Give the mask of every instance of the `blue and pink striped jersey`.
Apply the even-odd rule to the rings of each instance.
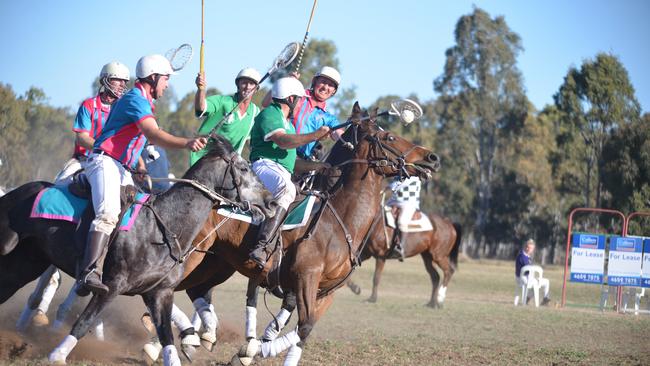
[[[140,122],[149,117],[154,117],[154,106],[151,99],[144,90],[141,84],[136,83],[134,88],[127,93],[115,103],[103,130],[94,145],[94,149],[100,149],[110,156],[119,161],[124,165],[132,168],[136,167],[138,160],[147,141],[140,129]]]
[[[77,113],[72,130],[75,132],[87,132],[92,139],[97,139],[101,132],[104,124],[108,117],[110,112],[111,106],[102,104],[100,96],[99,95],[89,98],[83,101]],[[89,155],[89,151],[75,141],[73,157],[84,155]]]
[[[305,134],[313,132],[323,126],[333,127],[338,124],[338,118],[325,110],[326,106],[326,102],[317,102],[311,95],[311,90],[305,90],[306,96],[299,99],[294,110],[294,117],[292,121],[297,134]],[[297,148],[298,155],[304,158],[309,158],[317,142],[311,142]]]

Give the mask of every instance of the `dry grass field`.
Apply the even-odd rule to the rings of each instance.
[[[617,314],[610,310],[603,312],[598,311],[599,286],[568,284],[568,307],[561,309],[554,305],[560,299],[563,267],[547,267],[544,275],[551,280],[552,306],[537,308],[533,306],[513,307],[514,286],[513,263],[498,261],[463,261],[450,286],[444,309],[436,310],[423,306],[429,299],[430,283],[419,258],[411,258],[403,263],[392,261],[387,264],[379,294],[379,302],[371,304],[364,301],[369,294],[374,263],[366,261],[353,277],[364,288],[360,297],[343,288],[336,293],[334,304],[317,325],[303,353],[302,365],[632,365],[650,365],[650,350],[647,346],[650,335],[650,315]],[[69,358],[70,365],[141,365],[140,349],[147,336],[139,325],[139,317],[144,309],[141,299],[122,297],[107,310],[107,342],[98,342],[90,335],[83,339]],[[30,329],[25,337],[15,333],[13,326],[31,286],[0,307],[0,365],[45,365],[47,353],[61,340],[66,332],[54,333],[46,329]],[[215,291],[215,304],[221,323],[218,347],[212,354],[202,349],[197,354],[193,365],[225,365],[243,342],[243,315],[245,278],[237,276]],[[258,311],[260,332],[270,317],[261,300]],[[177,301],[183,310],[191,310],[191,305],[183,293],[177,293]],[[282,365],[282,359],[258,360],[257,365]],[[280,302],[268,296],[267,301],[273,311],[277,310]],[[53,303],[57,305],[65,294],[62,290]],[[67,289],[71,283],[69,279],[62,287]],[[52,307],[49,312],[52,318],[56,309]]]

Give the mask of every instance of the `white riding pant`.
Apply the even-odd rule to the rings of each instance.
[[[74,173],[81,169],[85,168],[86,161],[81,161],[76,158],[72,158],[66,162],[63,168],[57,175],[54,180],[54,184],[71,183],[71,178]]]
[[[539,285],[543,290],[544,296],[543,294],[544,299],[549,297],[550,289],[550,284],[549,280],[545,278],[541,278],[539,281]],[[527,285],[529,279],[525,276],[522,277],[516,277],[516,286],[515,295],[519,295],[521,291],[521,286]],[[537,281],[537,279],[533,279],[533,281]],[[531,295],[529,296],[532,296],[532,292]]]
[[[120,203],[120,186],[134,185],[130,172],[124,168],[120,162],[107,155],[96,154],[92,153],[89,158],[86,165],[86,175],[92,188],[92,201],[94,206],[95,218],[91,224],[90,231],[98,231],[110,235],[114,229],[118,222],[119,216],[121,210]]]
[[[398,204],[398,207],[400,207],[400,212],[397,219],[397,224],[400,231],[405,232],[408,230],[408,226],[413,216],[417,210],[417,206],[408,204]]]
[[[264,185],[273,195],[279,206],[287,210],[289,206],[294,200],[296,196],[296,190],[291,178],[291,174],[281,165],[273,161],[266,159],[260,159],[255,161],[252,166],[253,170],[260,179]]]

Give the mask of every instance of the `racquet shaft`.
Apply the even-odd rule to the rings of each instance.
[[[300,52],[296,66],[294,71],[297,73],[300,69],[301,63],[306,46],[309,35],[309,32],[312,21],[318,0],[314,0],[313,6],[312,7],[310,16],[305,34]]]

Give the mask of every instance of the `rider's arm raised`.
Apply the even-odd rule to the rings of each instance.
[[[140,121],[138,125],[143,134],[154,144],[166,148],[174,148],[178,149],[187,148],[193,151],[197,151],[203,148],[208,141],[203,137],[189,139],[172,135],[160,129],[155,119],[151,117],[148,117],[141,121]]]
[[[269,139],[278,145],[281,149],[292,149],[304,145],[313,141],[319,140],[326,136],[330,132],[329,127],[323,126],[317,130],[311,133],[305,134],[288,134],[281,130],[279,130],[271,135]]]

